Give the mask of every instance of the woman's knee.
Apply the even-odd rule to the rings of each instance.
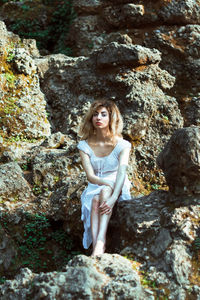
[[[101,202],[104,201],[105,201],[110,197],[112,193],[112,189],[108,186],[107,186],[103,188],[102,189],[100,193],[100,198]]]
[[[100,203],[99,198],[99,196],[95,196],[92,200],[92,208],[96,210],[98,210],[99,206],[99,201]]]

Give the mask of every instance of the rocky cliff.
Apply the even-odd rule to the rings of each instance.
[[[7,30],[4,23],[0,21],[0,144],[0,222],[0,299],[6,299],[186,299],[200,299],[199,278],[200,232],[199,228],[200,214],[200,200],[199,97],[200,93],[199,78],[199,33],[200,10],[199,1],[128,1],[73,1],[77,16],[71,27],[68,41],[77,56],[71,57],[60,54],[41,56],[33,40],[25,40]],[[85,256],[81,247],[82,225],[80,219],[80,196],[86,183],[76,148],[78,126],[90,103],[99,96],[116,100],[124,119],[124,137],[131,142],[133,147],[128,174],[132,184],[131,190],[133,199],[116,205],[110,224],[108,236],[108,252],[117,254],[108,254],[95,258]]]

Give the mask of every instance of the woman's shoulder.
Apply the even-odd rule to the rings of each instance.
[[[77,146],[78,149],[90,155],[90,151],[91,153],[90,148],[89,146],[88,148],[88,144],[86,140],[83,140],[79,141],[79,142]]]
[[[119,145],[120,148],[131,148],[131,143],[128,141],[122,138],[119,138],[117,145]]]
[[[126,148],[132,149],[131,148],[131,143],[126,140],[122,138],[119,138],[117,144],[115,148],[115,152],[118,157],[122,150],[124,150]]]
[[[82,149],[79,149],[85,146],[85,142],[87,141],[84,140],[82,140],[78,142],[77,147],[80,151]]]

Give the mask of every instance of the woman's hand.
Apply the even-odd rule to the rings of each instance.
[[[117,200],[114,200],[111,196],[107,201],[103,201],[101,205],[99,206],[100,212],[101,215],[106,214],[111,214],[112,212],[112,210],[116,201]]]

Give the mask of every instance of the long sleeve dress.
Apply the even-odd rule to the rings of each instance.
[[[131,144],[127,141],[121,138],[116,145],[110,154],[106,156],[102,157],[96,157],[92,149],[87,142],[88,141],[83,140],[78,143],[78,149],[86,153],[89,157],[96,176],[101,177],[115,184],[117,172],[119,164],[119,156],[121,151],[126,148],[131,148]],[[104,185],[93,184],[89,182],[87,188],[83,192],[81,197],[82,209],[81,219],[84,223],[83,246],[86,249],[88,249],[92,242],[91,225],[91,208],[92,200],[94,196],[99,194]],[[118,201],[127,200],[131,198],[130,191],[130,183],[128,179],[127,175],[126,175],[123,187],[120,195]]]

